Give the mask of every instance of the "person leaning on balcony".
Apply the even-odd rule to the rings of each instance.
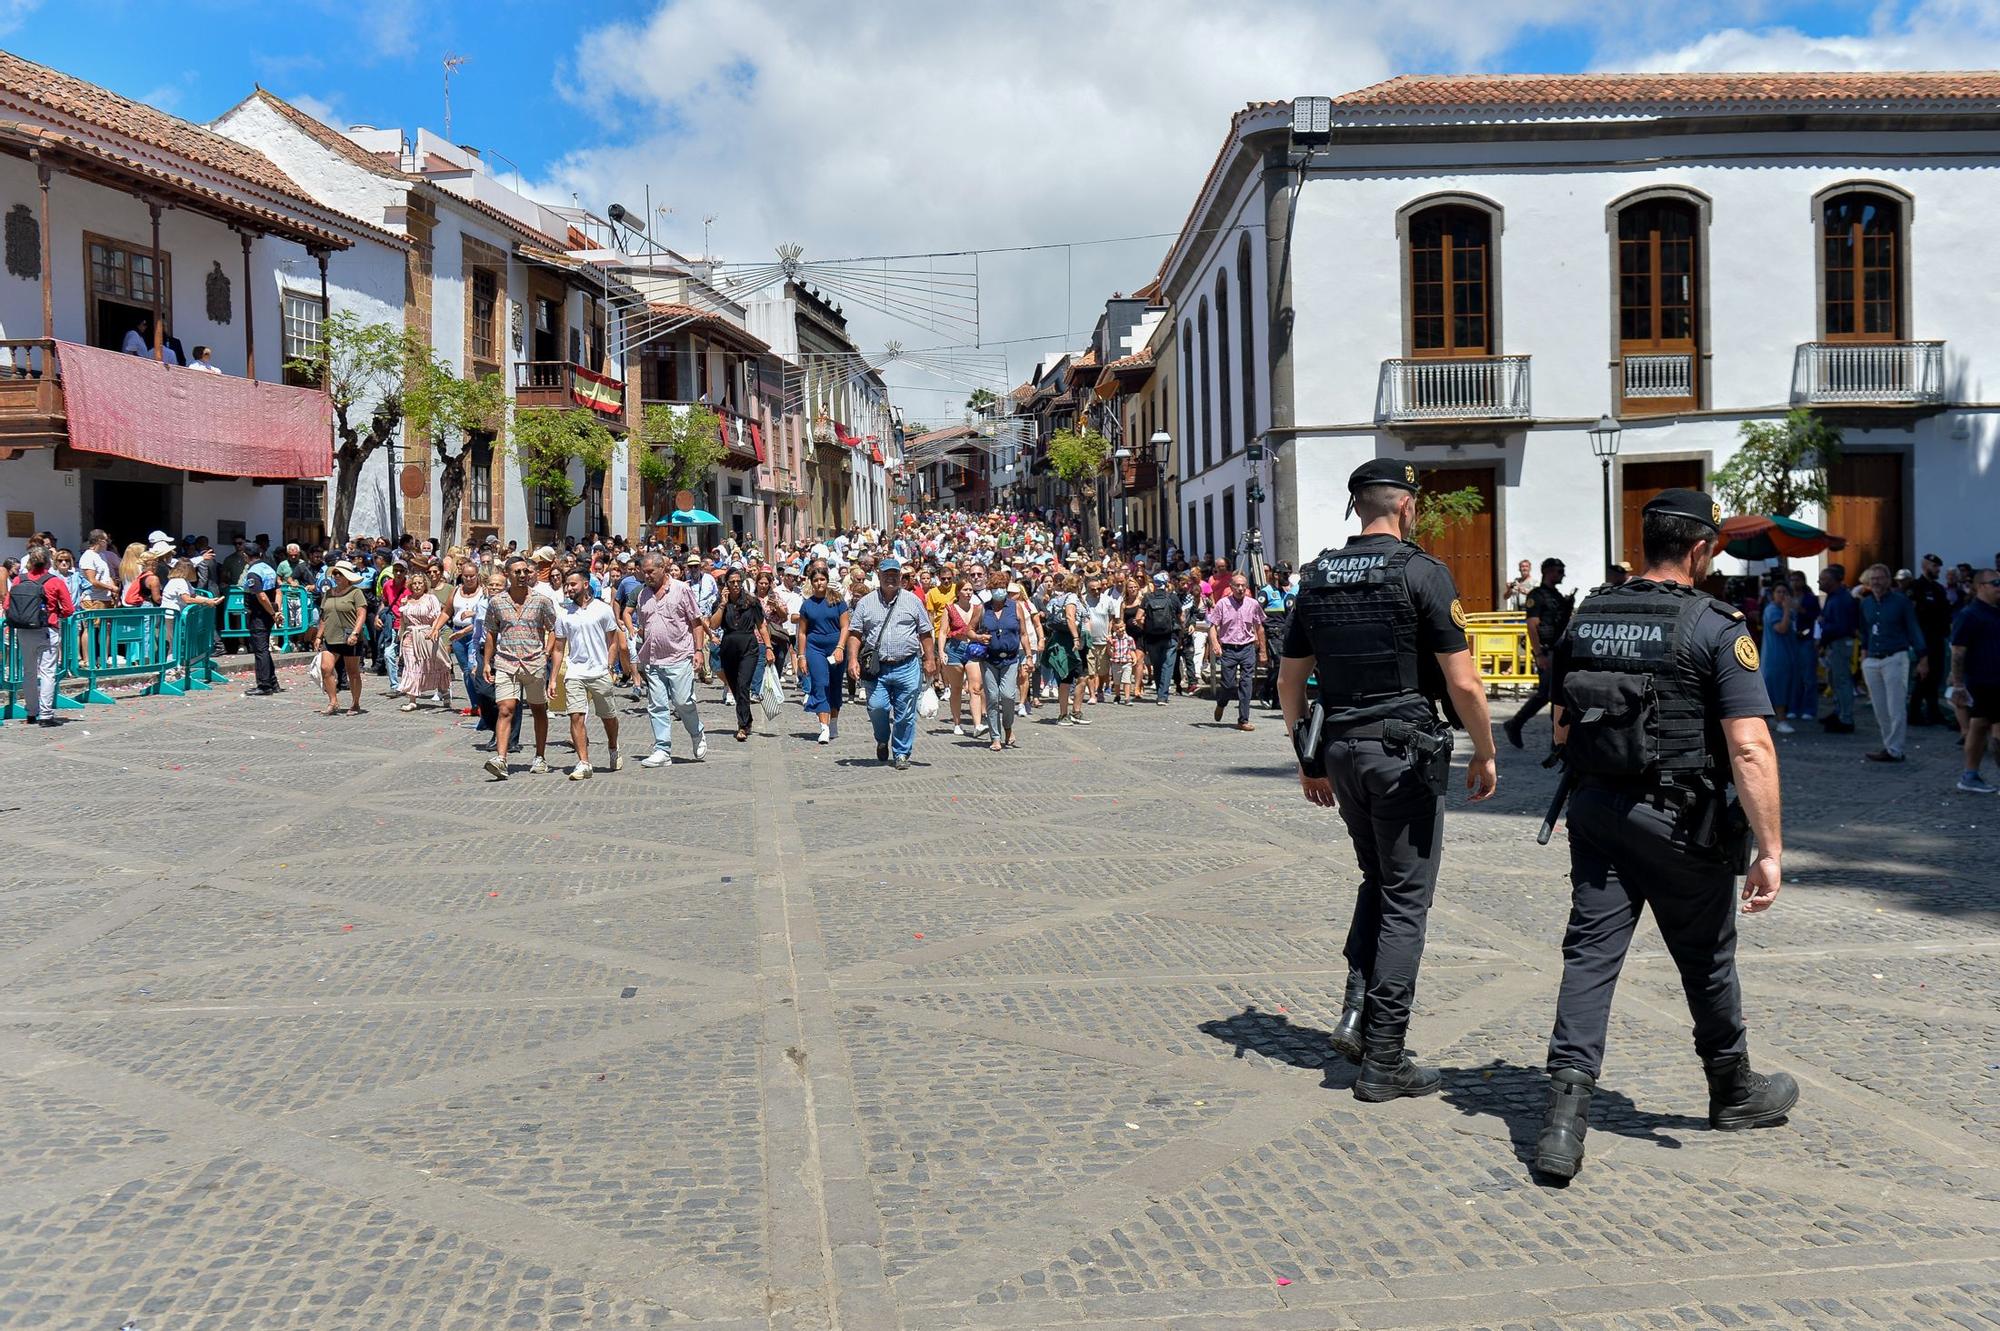
[[[189,368],[195,370],[218,375],[222,373],[212,362],[213,349],[205,345],[198,345],[194,348]]]

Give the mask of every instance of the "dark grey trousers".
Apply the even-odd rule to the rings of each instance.
[[[1335,739],[1326,745],[1326,766],[1335,791],[1338,808],[1351,836],[1362,877],[1345,947],[1349,967],[1366,977],[1364,1040],[1369,1050],[1400,1048],[1405,1038],[1440,861],[1443,797],[1431,791],[1411,756],[1386,753],[1380,739]]]
[[[1568,806],[1572,907],[1563,945],[1564,970],[1548,1055],[1548,1069],[1578,1068],[1595,1078],[1601,1070],[1614,989],[1642,909],[1649,904],[1678,971],[1694,1023],[1694,1045],[1703,1059],[1748,1052],[1736,966],[1736,878],[1726,866],[1692,856],[1668,839],[1676,816],[1624,793],[1586,786],[1576,791]]]

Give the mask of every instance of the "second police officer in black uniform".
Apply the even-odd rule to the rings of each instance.
[[[1710,1123],[1717,1129],[1744,1129],[1781,1123],[1799,1096],[1792,1077],[1751,1070],[1735,958],[1738,874],[1748,874],[1741,892],[1741,913],[1767,910],[1780,892],[1780,783],[1757,650],[1740,613],[1696,589],[1719,545],[1720,512],[1707,493],[1678,489],[1663,492],[1643,506],[1644,576],[1595,591],[1580,605],[1554,656],[1555,737],[1565,766],[1564,789],[1575,783],[1569,809],[1572,905],[1563,947],[1564,971],[1548,1056],[1552,1096],[1534,1158],[1537,1172],[1556,1179],[1572,1178],[1581,1167],[1590,1101],[1602,1063],[1614,987],[1642,908],[1650,905],[1683,984],[1708,1082]]]
[[[1484,689],[1472,662],[1455,587],[1446,566],[1411,543],[1418,501],[1415,468],[1393,459],[1374,459],[1349,477],[1350,508],[1364,523],[1362,534],[1306,565],[1285,634],[1279,680],[1280,701],[1298,753],[1302,789],[1312,804],[1338,808],[1351,836],[1362,877],[1345,948],[1350,975],[1334,1047],[1363,1065],[1353,1090],[1364,1102],[1435,1093],[1442,1083],[1437,1070],[1418,1066],[1405,1050],[1405,1037],[1440,860],[1445,788],[1450,769],[1451,731],[1436,711],[1438,701],[1453,703],[1475,745],[1465,781],[1472,800],[1485,800],[1496,785],[1495,751]],[[1316,698],[1308,700],[1308,679],[1316,680]]]

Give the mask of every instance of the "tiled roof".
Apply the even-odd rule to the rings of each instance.
[[[652,302],[647,306],[650,313],[657,317],[675,320],[725,332],[741,343],[761,351],[769,351],[769,344],[716,312],[681,303],[667,302]]]
[[[282,214],[260,204],[254,196],[243,197],[151,163],[138,160],[101,145],[47,127],[0,119],[0,139],[28,147],[72,155],[80,163],[88,163],[120,180],[133,176],[155,182],[167,192],[178,191],[211,204],[222,214],[307,245],[319,245],[341,250],[352,246],[351,239],[308,220]],[[403,244],[403,239],[356,224],[380,236]]]
[[[928,432],[905,440],[905,450],[912,450],[919,446],[955,437],[978,437],[978,431],[970,425],[961,424]]]
[[[314,202],[267,157],[210,130],[5,51],[0,51],[0,104],[66,118],[173,154],[190,162],[218,170],[266,190],[303,203]]]
[[[1025,401],[1034,396],[1035,389],[1032,381],[1019,386],[1010,393],[1009,397],[1016,401]]]
[[[1153,365],[1154,358],[1150,348],[1113,360],[1105,368],[1113,372],[1148,368]]]
[[[253,93],[254,97],[282,115],[316,142],[355,165],[387,179],[406,180],[419,178],[401,170],[396,164],[377,154],[367,151],[346,135],[258,85]]]
[[[1359,107],[1414,107],[1709,104],[1804,102],[1852,103],[2000,101],[2000,71],[1940,71],[1934,72],[1776,73],[1662,73],[1551,75],[1404,75],[1333,98],[1336,105]]]

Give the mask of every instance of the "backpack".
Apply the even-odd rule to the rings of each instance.
[[[1148,637],[1157,638],[1171,636],[1179,631],[1180,624],[1180,598],[1170,590],[1163,589],[1150,592],[1143,599],[1140,607],[1146,617],[1141,631]]]
[[[45,587],[46,580],[55,575],[45,573],[40,579],[22,575],[8,592],[4,614],[5,624],[18,630],[47,629],[50,625],[49,603]]]

